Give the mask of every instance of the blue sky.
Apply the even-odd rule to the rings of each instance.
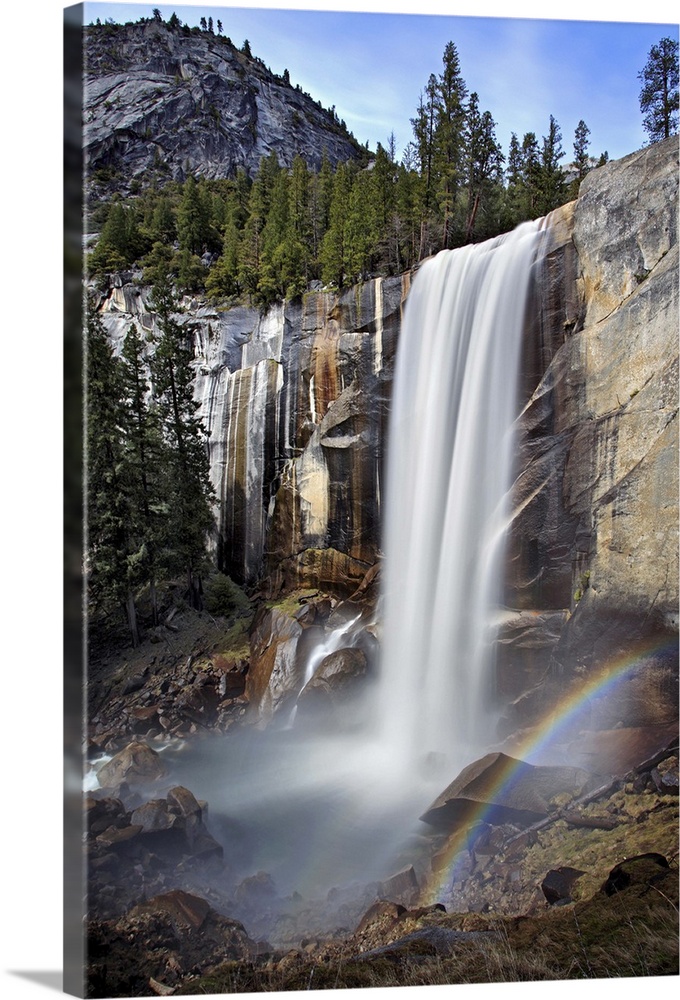
[[[512,132],[546,134],[552,113],[561,127],[566,160],[572,156],[574,130],[582,117],[590,129],[590,153],[597,155],[606,150],[615,159],[642,146],[645,140],[638,100],[640,85],[636,74],[644,66],[650,46],[666,35],[678,36],[678,25],[670,22],[672,4],[655,3],[654,24],[609,20],[621,17],[621,3],[570,3],[570,14],[590,20],[545,20],[545,4],[474,4],[475,17],[406,12],[448,9],[468,13],[471,4],[386,3],[356,4],[359,10],[332,10],[351,6],[341,0],[337,4],[316,2],[310,10],[200,4],[85,3],[85,21],[112,17],[117,23],[149,15],[156,5],[166,20],[174,10],[185,23],[197,24],[201,16],[219,18],[232,41],[240,46],[247,37],[252,51],[277,73],[288,67],[292,80],[326,106],[333,106],[360,142],[368,141],[372,149],[394,132],[399,155],[412,137],[410,122],[430,73],[441,71],[444,46],[451,39],[457,46],[463,76],[470,90],[478,92],[482,109],[490,111],[497,123],[497,136],[506,152]],[[518,17],[493,16],[508,8]]]

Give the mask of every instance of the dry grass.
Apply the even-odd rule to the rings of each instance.
[[[387,955],[359,956],[349,942],[313,956],[294,952],[277,961],[219,966],[211,975],[185,983],[177,995],[286,991],[295,990],[521,982],[572,979],[626,978],[678,975],[678,932],[677,871],[670,871],[655,885],[637,885],[610,898],[599,892],[588,901],[550,910],[541,916],[487,919],[486,928],[490,934],[459,941],[450,955],[390,951]],[[440,926],[455,926],[461,916],[442,914]]]

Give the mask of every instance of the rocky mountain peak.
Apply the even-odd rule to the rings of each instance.
[[[239,167],[251,175],[257,170],[261,158],[274,150],[281,164],[289,167],[297,153],[315,170],[320,166],[324,150],[332,165],[351,159],[361,160],[367,153],[332,111],[289,82],[287,73],[278,77],[259,59],[237,49],[228,38],[186,26],[172,27],[160,21],[143,23],[90,25],[84,29],[86,76],[84,99],[84,144],[88,176],[94,183],[127,186],[129,182],[172,178],[182,180],[189,174],[214,179],[234,176]]]

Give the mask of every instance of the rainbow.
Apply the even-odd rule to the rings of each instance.
[[[644,662],[655,657],[666,659],[678,656],[678,644],[665,639],[652,645],[642,642],[592,671],[581,681],[570,687],[555,706],[538,725],[522,735],[510,745],[493,748],[511,755],[489,790],[489,798],[496,798],[511,786],[520,767],[525,763],[554,763],[555,748],[565,746],[587,728],[594,702],[605,697],[609,698],[622,691]],[[450,889],[467,858],[468,832],[474,824],[487,821],[493,807],[481,802],[462,826],[453,832],[444,849],[437,857],[436,867],[423,890],[422,902],[431,903],[439,901],[444,890]]]

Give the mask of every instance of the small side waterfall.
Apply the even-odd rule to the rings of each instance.
[[[444,252],[425,262],[417,274],[406,306],[397,359],[387,458],[386,513],[383,542],[385,552],[382,675],[377,708],[380,734],[406,768],[433,752],[467,762],[490,738],[487,691],[494,610],[500,603],[506,492],[510,484],[513,454],[511,428],[516,414],[519,353],[531,267],[541,235],[542,222],[531,222],[506,235],[482,244]]]

